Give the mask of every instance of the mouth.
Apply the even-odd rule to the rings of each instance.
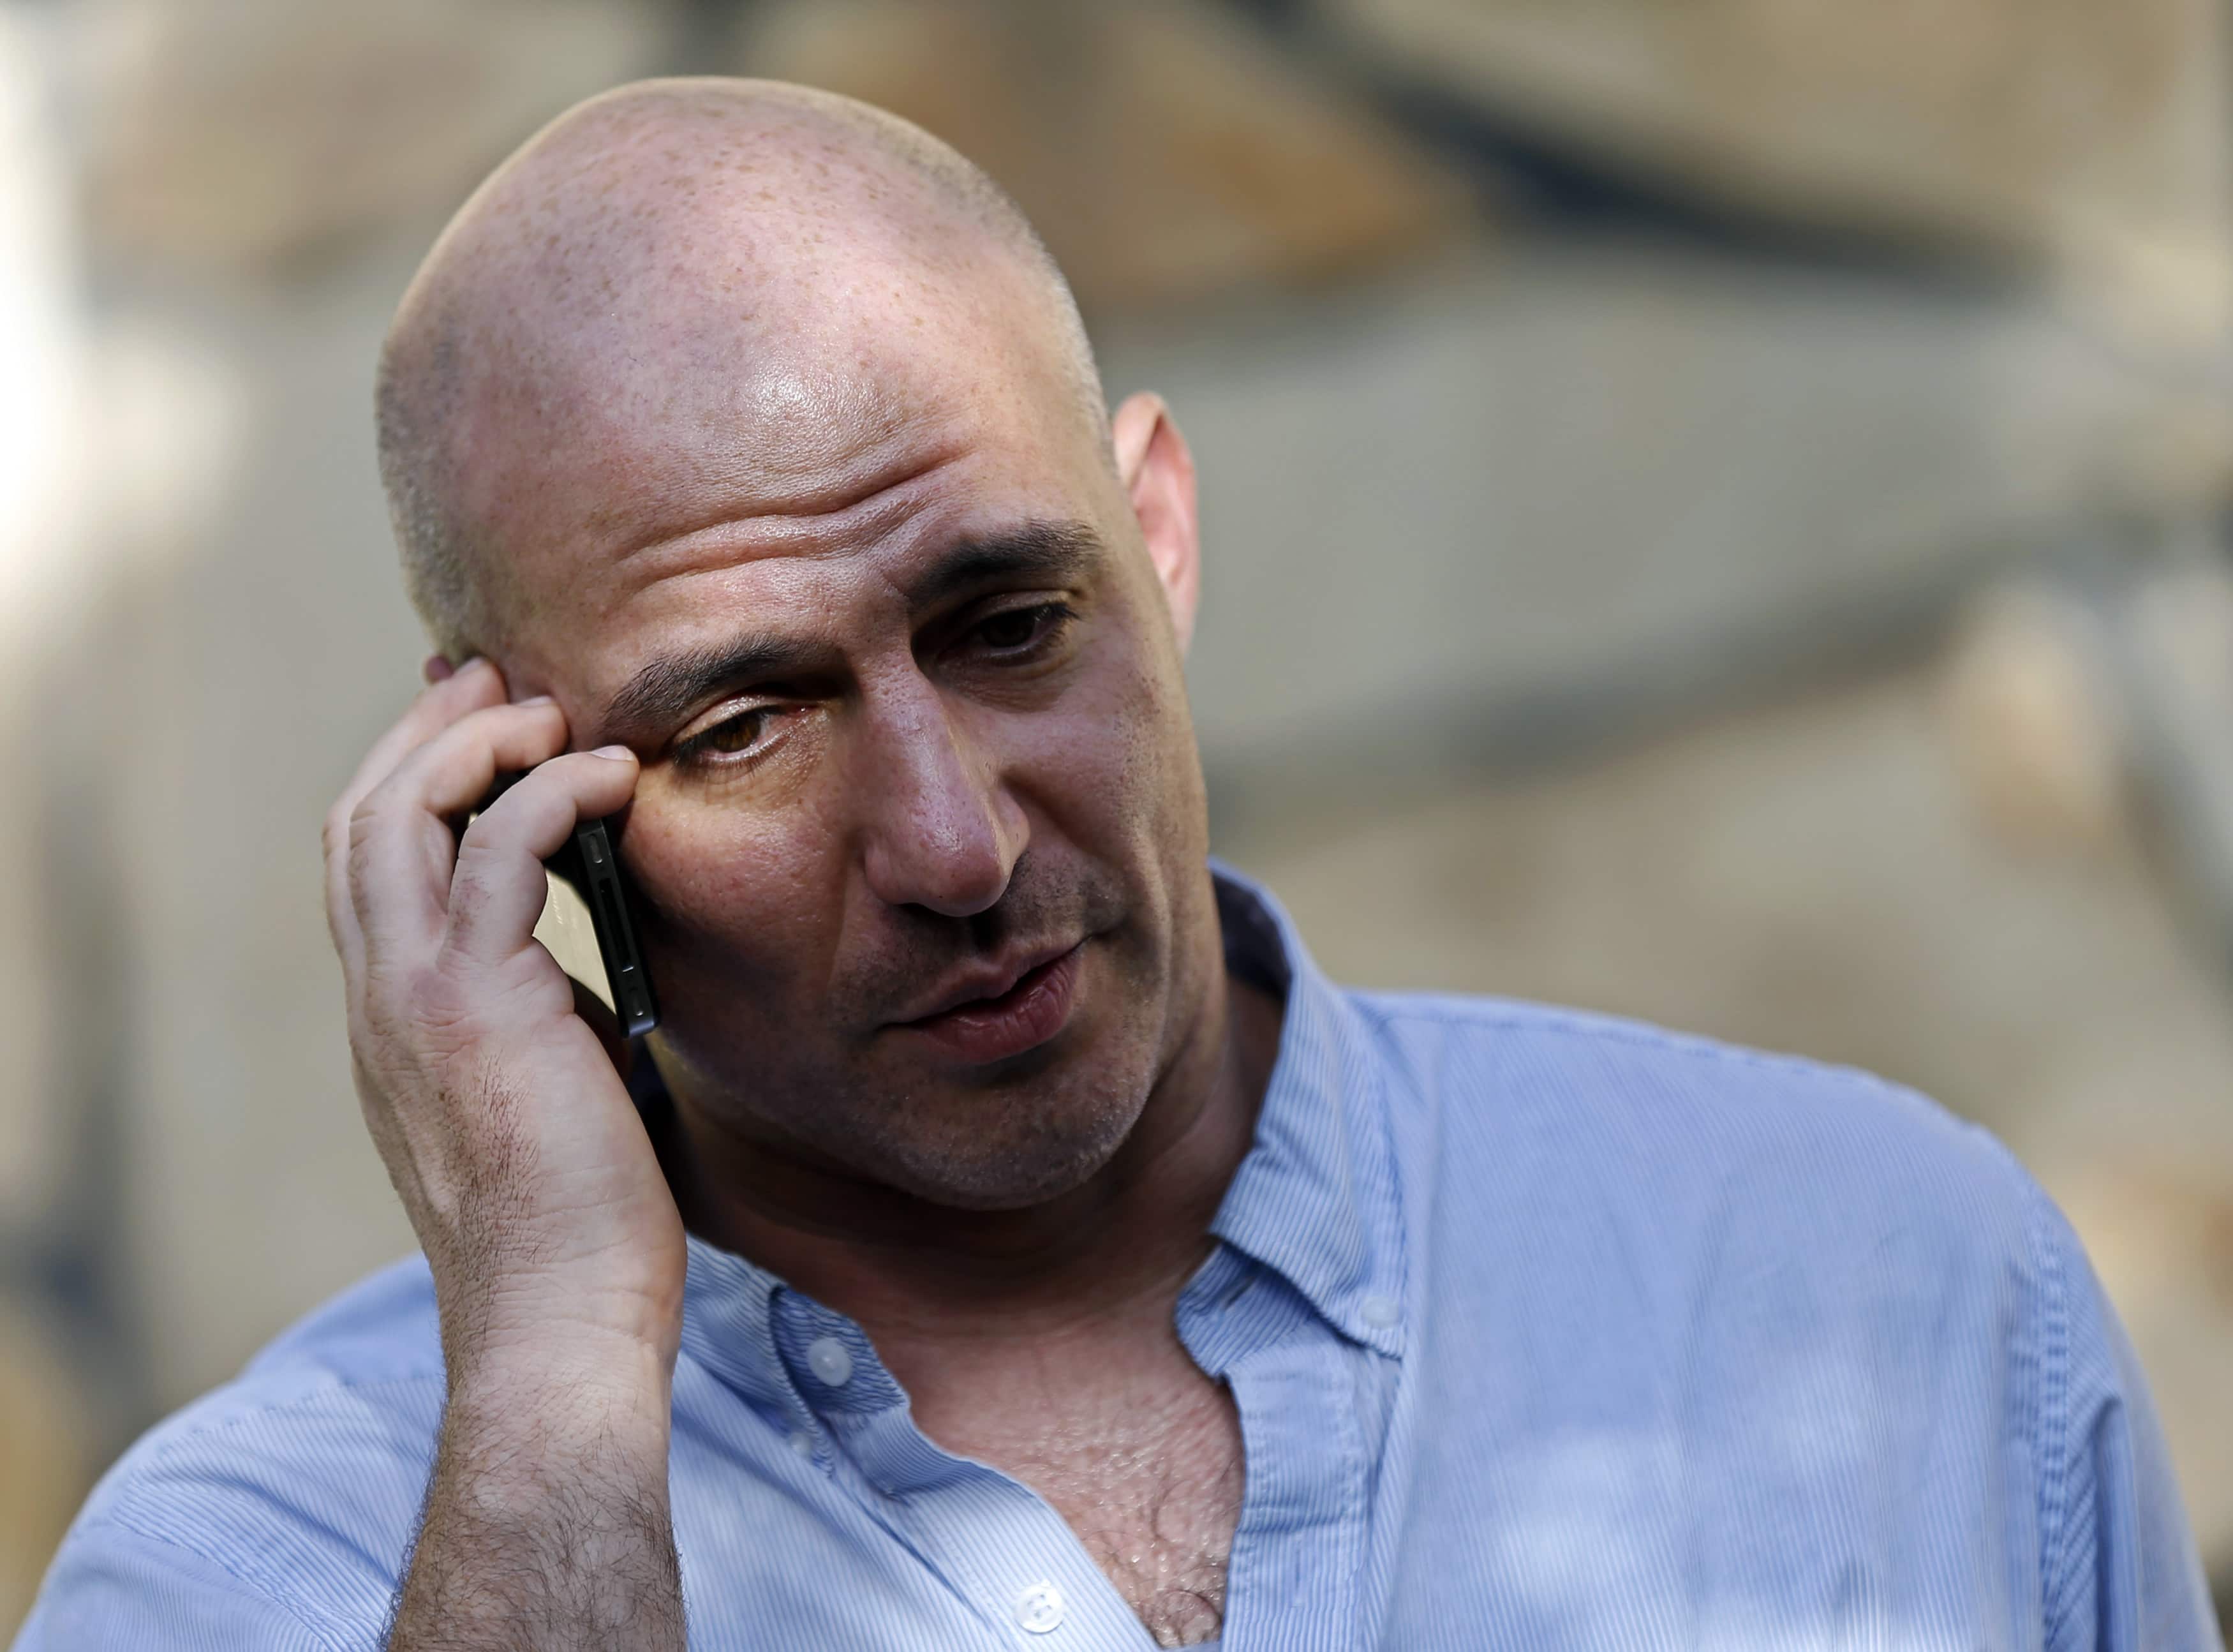
[[[910,1038],[918,1038],[969,1064],[983,1064],[1019,1055],[1052,1039],[1070,1022],[1075,1005],[1085,941],[1081,940],[1062,952],[979,977],[946,993],[930,1013],[891,1024],[892,1029]]]

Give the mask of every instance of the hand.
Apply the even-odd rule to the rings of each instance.
[[[452,1392],[483,1369],[568,1371],[575,1381],[625,1382],[648,1369],[669,1381],[679,1337],[685,1252],[683,1227],[643,1127],[600,1034],[576,1011],[573,984],[531,933],[547,895],[543,860],[563,845],[581,819],[613,814],[631,797],[639,767],[625,747],[568,755],[565,718],[549,700],[508,706],[500,673],[478,660],[433,683],[369,754],[326,820],[328,914],[345,978],[355,1077],[366,1120],[433,1271]],[[457,837],[451,823],[486,792],[498,771],[532,771]],[[662,1404],[666,1395],[607,1392],[607,1401]]]

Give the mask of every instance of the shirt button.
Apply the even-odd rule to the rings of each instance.
[[[841,1387],[849,1382],[853,1369],[852,1357],[844,1344],[834,1337],[823,1337],[813,1342],[807,1350],[808,1364],[814,1376],[822,1382],[831,1387]]]
[[[804,1431],[795,1431],[789,1437],[789,1444],[792,1451],[802,1458],[811,1458],[814,1453],[814,1442],[810,1434]]]
[[[1032,1634],[1046,1634],[1059,1627],[1064,1614],[1064,1603],[1059,1590],[1051,1582],[1041,1581],[1024,1590],[1017,1598],[1014,1618],[1020,1628]]]
[[[1365,1297],[1360,1304],[1360,1315],[1365,1324],[1372,1328],[1384,1330],[1396,1325],[1401,1315],[1400,1305],[1393,1298],[1379,1295]]]

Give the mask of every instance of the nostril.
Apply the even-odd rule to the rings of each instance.
[[[949,917],[972,917],[996,905],[1005,894],[1011,879],[1015,858],[989,833],[960,842],[952,835],[909,834],[907,841],[871,842],[867,857],[869,885],[889,905],[921,907]]]
[[[876,745],[883,761],[859,777],[872,823],[865,843],[866,868],[871,890],[889,905],[920,907],[945,916],[972,917],[995,905],[1005,894],[1029,832],[1023,811],[1006,789],[1000,764],[972,748],[941,707],[921,706],[920,715],[895,720]]]

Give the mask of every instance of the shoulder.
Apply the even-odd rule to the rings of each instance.
[[[251,1359],[236,1386],[316,1387],[322,1380],[350,1383],[442,1376],[438,1316],[432,1278],[424,1258],[415,1254],[381,1269],[334,1296],[282,1332]]]
[[[1956,1598],[1992,1551],[1953,1540],[1963,1523],[2012,1544],[2047,1647],[2214,1646],[2205,1593],[2145,1382],[2074,1232],[2032,1179],[1991,1135],[1911,1090],[1865,1073],[1572,1011],[1461,997],[1348,993],[1354,1036],[1372,1055],[1398,1174],[1408,1265],[1449,1322],[1496,1327],[1499,1383],[1526,1398],[1499,1451],[1551,1415],[1597,1429],[1623,1412],[1694,1430],[1685,1497],[1755,1513],[1767,1490],[1828,1531],[1854,1506],[1878,1507],[1895,1530],[1915,1486],[1926,1486],[1942,1520],[1941,1591]],[[1477,1341],[1446,1332],[1443,1384],[1478,1398]]]
[[[244,1620],[275,1611],[300,1625],[313,1644],[353,1645],[382,1619],[418,1512],[439,1428],[444,1388],[432,1286],[422,1261],[414,1259],[377,1273],[322,1306],[260,1352],[237,1378],[159,1424],[127,1451],[93,1492],[57,1556],[39,1605],[41,1618],[83,1611],[95,1596],[123,1620],[186,1591],[208,1601],[231,1595]]]
[[[1492,998],[1359,992],[1347,995],[1387,1074],[1388,1114],[1399,1156],[1419,1175],[1520,1175],[1549,1196],[1649,1209],[1666,1233],[1792,1248],[1828,1267],[1856,1247],[1973,1257],[1984,1267],[2027,1274],[2063,1232],[2051,1206],[2000,1142],[1920,1094],[1865,1071],[1734,1045],[1608,1016]]]
[[[1598,1116],[1633,1115],[1640,1121],[1678,1119],[1688,1127],[1726,1125],[1743,1135],[1861,1132],[1883,1135],[1886,1146],[1911,1141],[1935,1148],[1971,1144],[1990,1159],[2002,1156],[1983,1135],[1917,1092],[1862,1070],[1737,1045],[1613,1016],[1510,999],[1460,995],[1351,992],[1344,994],[1413,1102],[1462,1107],[1504,1107],[1524,1114],[1548,1106],[1570,1115],[1578,1106]]]
[[[415,1257],[375,1273],[315,1310],[257,1354],[236,1378],[155,1426],[120,1460],[88,1503],[88,1517],[130,1518],[205,1478],[218,1474],[242,1492],[338,1483],[353,1493],[363,1488],[358,1473],[392,1456],[421,1459],[431,1446],[444,1380],[432,1282],[422,1259]]]
[[[1925,1462],[1952,1437],[1989,1457],[1992,1439],[2022,1441],[2021,1473],[2031,1479],[2062,1422],[2050,1397],[2073,1368],[2065,1304],[2082,1257],[2042,1193],[1997,1141],[1916,1093],[1863,1073],[1573,1011],[1488,1001],[1360,997],[1351,1001],[1379,1044],[1409,1257],[1442,1305],[1510,1329],[1519,1363],[1576,1391],[1657,1395],[1679,1372],[1687,1398],[1742,1434],[1772,1417],[1819,1435],[1806,1470],[1869,1486],[1887,1464]],[[1856,1430],[1842,1447],[1807,1419],[1845,1418]],[[1901,1433],[1924,1418],[1937,1419],[1939,1434]]]

